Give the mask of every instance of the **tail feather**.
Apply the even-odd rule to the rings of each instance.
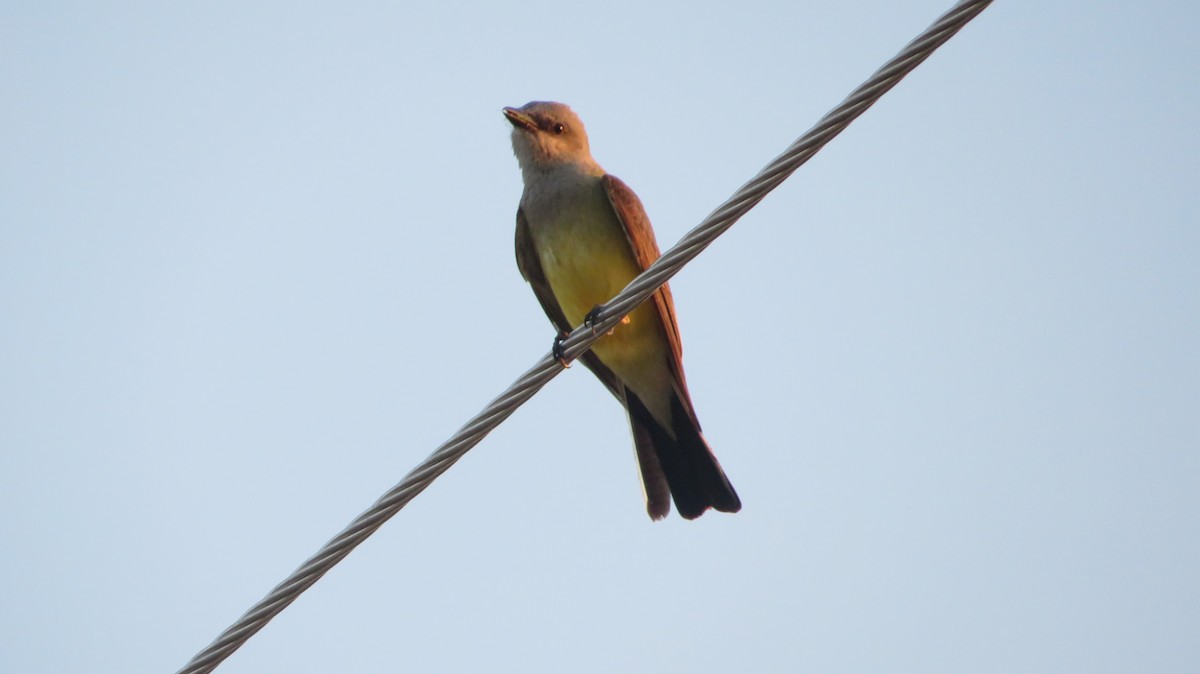
[[[647,511],[652,520],[661,520],[669,514],[671,507],[671,490],[658,458],[653,437],[647,425],[636,421],[631,407],[630,418]]]
[[[711,507],[723,512],[738,512],[742,503],[701,433],[693,415],[689,414],[682,401],[677,396],[672,399],[672,432],[667,432],[632,391],[625,389],[626,400],[647,498],[647,508],[652,519],[664,518],[669,508],[664,491],[669,490],[678,512],[686,519],[695,519]]]

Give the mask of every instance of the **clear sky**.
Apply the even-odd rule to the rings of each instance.
[[[219,672],[1133,672],[1197,672],[1200,655],[1200,24],[1194,2],[1025,2],[1000,0],[922,66],[673,280],[690,387],[706,433],[746,505],[740,514],[651,523],[644,513],[625,413],[582,366],[564,373],[232,657]],[[521,181],[500,107],[542,98],[570,103],[587,123],[596,159],[639,192],[666,249],[953,3],[949,0],[900,2],[555,3],[211,3],[3,2],[0,25],[0,672],[172,672],[183,664],[548,350],[554,333],[515,266],[511,240]]]

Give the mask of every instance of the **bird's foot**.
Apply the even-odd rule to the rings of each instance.
[[[603,321],[601,315],[605,308],[604,305],[597,305],[584,316],[584,325],[591,329],[593,335],[597,333],[596,325]],[[618,325],[625,325],[630,323],[630,317],[627,315],[619,321]],[[606,334],[611,335],[615,332],[615,326],[608,330]]]
[[[552,347],[552,354],[565,369],[570,367],[570,362],[566,359],[563,341],[571,334],[567,331],[562,331],[554,339]]]
[[[600,315],[603,309],[603,305],[596,305],[586,314],[583,321],[585,326],[591,330],[593,334],[596,334],[596,325],[600,320]]]
[[[588,313],[583,315],[583,325],[587,325],[589,330],[595,335],[596,331],[596,324],[600,323],[600,312],[604,311],[604,305],[596,305]]]

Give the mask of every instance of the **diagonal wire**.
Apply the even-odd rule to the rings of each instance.
[[[962,0],[922,33],[770,164],[627,286],[596,315],[592,327],[578,326],[563,342],[563,353],[569,362],[585,352],[590,345],[661,286],[904,77],[992,2],[988,0]],[[211,671],[438,477],[564,368],[553,355],[546,354],[506,390],[370,507],[189,662],[178,674],[199,674]]]

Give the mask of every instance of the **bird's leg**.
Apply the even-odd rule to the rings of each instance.
[[[596,334],[596,325],[599,321],[601,313],[603,309],[603,305],[596,305],[584,316],[584,325],[588,327],[592,332],[594,334]]]
[[[570,367],[570,362],[566,359],[564,349],[563,342],[570,333],[569,331],[561,331],[554,339],[552,347],[552,354],[565,369]]]
[[[592,333],[596,334],[596,325],[601,322],[600,314],[605,309],[604,305],[597,305],[584,316],[584,325],[591,329]],[[630,323],[630,317],[627,315],[619,321],[618,325],[625,325]],[[605,334],[613,335],[616,325]]]

